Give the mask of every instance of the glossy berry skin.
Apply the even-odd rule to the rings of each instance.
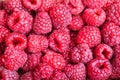
[[[82,17],[83,19],[88,25],[93,26],[97,26],[97,27],[101,25],[105,22],[106,18],[106,14],[104,10],[101,8],[97,8],[91,9],[93,8],[89,8],[85,9],[85,11],[83,13]]]
[[[120,30],[119,26],[112,22],[106,22],[102,27],[102,31],[101,31],[103,39],[103,42],[110,46],[114,46],[120,43]]]
[[[76,40],[78,44],[82,43],[86,43],[90,46],[88,47],[93,47],[101,43],[101,34],[99,28],[91,26],[85,26],[81,29],[80,30],[77,36]]]
[[[38,35],[32,34],[28,36],[28,51],[31,52],[36,53],[34,52],[39,52],[47,48],[48,46],[48,41],[46,37],[42,35]]]
[[[89,79],[93,80],[97,80],[108,79],[108,78],[112,73],[112,67],[110,62],[106,59],[103,59],[98,58],[91,60],[89,64],[88,62],[87,68],[87,71]]]
[[[23,74],[20,78],[20,80],[33,80],[33,77],[32,72],[27,72]]]
[[[53,7],[50,11],[50,15],[53,23],[53,26],[58,29],[58,28],[63,27],[65,27],[69,25],[72,20],[72,16],[68,8],[63,4],[57,4],[57,5]]]
[[[8,17],[7,22],[8,27],[12,30],[12,31],[20,33],[25,34],[31,31],[32,27],[33,18],[28,12],[21,10],[23,11],[17,10],[16,10]]]
[[[46,12],[39,12],[36,16],[34,22],[33,31],[37,34],[46,34],[50,32],[51,32],[52,28],[52,22],[48,13]]]

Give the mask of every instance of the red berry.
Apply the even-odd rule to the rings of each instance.
[[[101,7],[105,10],[107,10],[107,8],[113,4],[113,3],[117,1],[115,0],[107,0],[107,1],[103,7]],[[116,0],[118,1],[120,0]]]
[[[99,28],[90,26],[86,26],[82,28],[79,32],[77,36],[77,40],[76,38],[78,44],[82,43],[86,43],[91,47],[93,47],[101,43],[101,34]]]
[[[38,35],[32,34],[28,36],[28,51],[31,52],[36,53],[34,52],[39,52],[46,49],[48,46],[48,41],[46,37],[41,35]]]
[[[65,27],[69,25],[72,19],[72,16],[70,12],[67,7],[63,4],[58,4],[51,9],[53,10],[50,10],[50,14],[53,24],[55,28]]]
[[[46,12],[41,12],[37,13],[37,14],[34,21],[33,31],[37,34],[46,34],[50,32],[51,32],[52,28],[52,24],[49,14]]]
[[[6,23],[7,18],[7,14],[5,10],[0,10],[0,25],[5,25]]]
[[[120,44],[117,45],[113,47],[114,53],[114,55],[119,54],[120,54]]]
[[[110,62],[106,59],[100,59],[96,58],[96,59],[91,60],[89,64],[88,62],[87,69],[87,71],[89,79],[92,80],[101,80],[106,79],[104,80],[108,79],[109,75],[110,76],[112,72],[112,67]]]
[[[23,74],[20,78],[20,80],[33,80],[33,77],[32,72],[27,72]]]

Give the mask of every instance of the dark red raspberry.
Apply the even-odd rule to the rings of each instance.
[[[27,72],[21,76],[20,79],[21,80],[33,80],[33,77],[32,72]]]
[[[21,0],[21,1],[26,8],[30,10],[36,10],[41,6],[42,0]]]
[[[105,22],[106,18],[106,14],[104,10],[101,8],[93,8],[95,9],[90,8],[86,8],[84,12],[83,13],[82,17],[83,19],[88,25],[93,26],[97,26],[97,27],[101,25]]]
[[[120,43],[120,30],[119,26],[118,26],[114,23],[110,22],[106,22],[102,27],[102,31],[101,31],[104,43],[105,43],[111,46],[114,46]]]
[[[23,50],[27,47],[27,39],[25,35],[17,33],[10,33],[5,39],[5,40],[7,46],[11,46],[18,49]]]
[[[7,14],[5,10],[0,10],[0,25],[5,25],[6,23],[7,18]]]
[[[37,13],[37,14],[34,21],[33,31],[37,34],[45,34],[51,32],[52,28],[52,24],[49,14],[46,12],[41,12]]]
[[[76,30],[80,30],[83,26],[84,23],[83,22],[82,18],[78,15],[72,17],[72,21],[69,26],[69,29],[76,31]]]
[[[99,44],[99,45],[95,47],[94,54],[95,57],[98,58],[102,58],[111,59],[113,55],[113,49],[109,46],[105,44]]]
[[[92,57],[93,54],[91,50],[88,45],[89,44],[82,43],[84,44],[80,44],[75,47],[72,49],[71,50],[71,54],[70,58],[71,56],[71,61],[75,63],[80,63],[78,62],[86,63],[90,61],[92,58],[93,60],[93,55]]]
[[[32,24],[33,20],[32,16],[27,12],[22,10],[23,11],[17,10],[15,10],[8,18],[7,22],[8,26],[12,31],[22,33],[24,34],[30,32],[32,28]]]
[[[77,36],[77,40],[76,38],[78,44],[82,43],[86,43],[91,47],[93,47],[101,43],[101,34],[99,28],[90,26],[84,26],[79,32]]]
[[[45,56],[42,57],[42,62],[45,63],[46,63],[53,67],[53,69],[59,70],[63,69],[66,65],[66,62],[62,55],[54,52],[52,51],[47,51],[45,55]]]
[[[32,34],[28,36],[28,51],[31,52],[36,53],[34,52],[39,52],[47,48],[48,46],[48,41],[46,37],[41,35],[38,35]]]
[[[63,4],[58,4],[51,9],[53,10],[50,10],[50,14],[53,24],[55,28],[65,27],[69,25],[72,20],[72,16],[70,12],[67,7]]]
[[[41,58],[42,54],[40,52],[38,53],[28,54],[27,57],[28,58],[26,62],[22,68],[24,71],[28,71],[32,70],[41,62]]]
[[[86,80],[86,69],[84,64],[83,63],[79,63],[74,65],[69,64],[66,66],[64,70],[66,74],[70,80]]]
[[[23,51],[16,49],[12,47],[7,47],[4,54],[4,64],[7,69],[14,70],[18,70],[21,66],[22,68],[25,63],[27,59],[27,54]]]
[[[87,71],[89,79],[92,80],[101,80],[106,79],[104,80],[108,79],[108,78],[112,73],[112,67],[110,62],[106,59],[100,59],[96,58],[96,59],[91,60],[89,64],[88,62],[87,69]]]
[[[8,29],[1,25],[0,26],[0,43],[3,42],[5,38],[10,32]]]
[[[84,6],[81,0],[64,0],[64,2],[70,11],[73,15],[76,15],[80,13],[84,10]]]
[[[48,79],[50,78],[50,77],[53,73],[53,68],[49,65],[45,63],[42,63],[38,65],[33,72],[34,78],[34,80]]]

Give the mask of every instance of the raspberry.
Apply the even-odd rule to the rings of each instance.
[[[112,67],[110,62],[106,59],[100,59],[96,58],[96,59],[91,60],[89,64],[88,62],[87,68],[88,76],[90,80],[101,80],[106,79],[104,80],[108,79],[109,75],[110,76],[112,72]]]
[[[106,4],[102,7],[104,10],[108,10],[106,9],[113,4],[114,1],[115,3],[115,0],[107,0]],[[118,1],[120,0],[116,0]]]
[[[21,80],[33,80],[32,72],[27,72],[21,76],[20,79]]]
[[[120,25],[120,3],[116,3],[114,4],[113,4],[107,8],[107,13],[106,11],[107,19],[107,20],[113,22],[118,25]]]
[[[1,25],[0,26],[0,43],[3,42],[5,38],[10,32],[8,29]]]
[[[83,22],[82,18],[78,15],[77,16],[73,16],[72,19],[71,24],[70,22],[69,29],[70,29],[74,31],[77,31],[81,29],[84,23]]]
[[[28,36],[28,51],[31,52],[36,53],[34,52],[39,52],[47,48],[48,46],[48,41],[46,37],[41,35],[38,35],[32,34]]]
[[[76,15],[80,13],[84,10],[84,6],[81,0],[64,0],[65,3],[68,8],[73,15]]]
[[[27,57],[28,58],[26,62],[22,68],[24,71],[29,71],[34,69],[40,62],[42,54],[40,52],[38,53],[28,54]]]
[[[63,27],[65,27],[69,25],[72,20],[72,16],[67,7],[63,4],[58,4],[51,9],[53,10],[50,10],[50,14],[54,27],[58,29],[58,28]]]
[[[41,5],[42,1],[40,0],[21,0],[21,1],[25,7],[29,9],[30,10],[37,10]]]
[[[67,50],[69,48],[70,40],[70,35],[68,31],[67,32],[64,28],[62,29],[55,30],[50,34],[49,39],[49,44],[50,48],[51,48],[55,51],[59,52],[63,52]]]
[[[6,44],[7,46],[11,46],[18,49],[23,50],[27,47],[27,39],[25,35],[17,33],[12,33],[8,35],[5,39]]]
[[[64,71],[70,80],[86,80],[86,72],[85,65],[83,63],[79,63],[74,65],[69,64],[65,67]]]
[[[120,54],[120,44],[119,44],[115,46],[114,47],[113,49],[114,51],[115,56],[116,54]]]
[[[46,53],[42,58],[42,62],[45,63],[46,63],[53,67],[53,69],[59,70],[63,69],[66,65],[66,62],[61,54],[56,53],[52,51],[47,51]]]
[[[113,51],[111,47],[105,44],[100,44],[96,47],[95,48],[94,53],[95,57],[102,58],[111,59],[113,55]]]
[[[97,26],[97,27],[101,25],[105,22],[106,18],[106,14],[102,8],[97,8],[91,9],[93,8],[89,8],[85,9],[85,11],[83,13],[82,17],[83,19],[88,25],[93,26]]]
[[[76,38],[78,44],[82,43],[86,43],[91,47],[93,47],[97,45],[101,42],[101,34],[99,28],[90,26],[86,26],[82,28],[79,32],[77,36],[77,40]]]
[[[33,31],[37,34],[45,34],[51,32],[52,28],[52,24],[49,14],[46,12],[39,12],[36,16],[34,22]]]
[[[37,80],[45,79],[49,79],[50,77],[53,73],[53,68],[49,65],[45,63],[42,63],[38,65],[35,69],[33,73],[34,77],[34,80],[38,79]]]
[[[4,54],[4,64],[7,69],[12,70],[17,70],[24,65],[27,59],[27,54],[23,51],[16,49],[12,47],[7,47]]]
[[[7,18],[7,14],[5,10],[0,10],[0,25],[5,25],[6,23]]]
[[[106,22],[102,27],[102,31],[101,31],[103,39],[103,42],[110,46],[114,46],[120,43],[120,30],[119,26],[118,26],[114,23],[110,22]]]
[[[32,27],[33,18],[32,17],[29,13],[25,11],[15,10],[8,18],[7,25],[8,23],[8,26],[12,31],[21,33],[25,34],[31,31]]]
[[[90,61],[92,58],[93,60],[93,55],[92,57],[93,54],[88,45],[89,44],[82,43],[84,44],[80,44],[75,47],[72,49],[71,50],[71,61],[75,63],[82,62],[82,63],[86,63]]]

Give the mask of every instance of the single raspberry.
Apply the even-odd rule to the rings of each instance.
[[[8,35],[5,39],[6,44],[7,46],[11,46],[18,49],[23,50],[27,47],[27,39],[25,35],[18,33],[12,33]]]
[[[41,35],[38,35],[32,34],[28,36],[28,51],[30,52],[34,52],[32,53],[36,52],[39,52],[47,48],[48,46],[48,41],[46,37]]]
[[[80,44],[75,47],[72,49],[71,50],[71,54],[70,58],[71,56],[71,61],[75,63],[80,63],[78,62],[86,63],[93,59],[93,55],[92,57],[93,54],[91,50],[88,45],[89,44],[82,43],[84,44]]]
[[[100,59],[96,58],[96,59],[91,60],[89,64],[88,62],[87,69],[89,79],[94,80],[99,80],[106,79],[104,80],[108,79],[108,78],[112,73],[112,67],[110,62],[106,59]]]
[[[5,25],[6,23],[7,18],[7,14],[5,10],[0,10],[0,25]]]
[[[2,43],[3,42],[5,38],[10,32],[8,29],[1,25],[0,26],[0,43]]]
[[[102,58],[111,59],[113,55],[113,49],[109,46],[105,44],[99,44],[99,45],[95,47],[94,54],[94,55],[97,59],[98,56],[98,58]]]
[[[55,51],[59,52],[63,52],[67,50],[69,48],[70,40],[70,34],[68,30],[67,32],[64,28],[62,29],[55,30],[50,34],[49,39],[49,44],[50,48],[51,48]]]
[[[21,68],[25,71],[29,71],[32,70],[41,62],[41,58],[42,54],[40,52],[38,53],[28,54],[27,56],[27,60],[23,67]]]
[[[32,72],[27,72],[23,74],[20,78],[20,80],[33,80],[33,77]]]
[[[114,23],[110,22],[106,22],[102,27],[102,31],[101,31],[103,39],[103,42],[110,46],[114,46],[120,43],[120,30],[119,26],[118,26]]]
[[[51,76],[51,80],[69,80],[69,79],[64,72],[58,71],[54,71],[53,75]]]
[[[102,7],[104,10],[108,10],[106,9],[113,4],[115,2],[120,0],[107,0],[107,1],[103,7]]]
[[[4,64],[7,69],[14,70],[18,70],[21,66],[22,68],[25,63],[27,59],[27,54],[23,51],[16,49],[12,47],[7,47],[4,54]]]
[[[72,19],[71,24],[70,22],[69,29],[70,29],[74,31],[76,31],[80,30],[83,26],[83,24],[84,24],[82,19],[78,14],[77,16],[73,16]]]
[[[63,27],[65,27],[69,25],[72,20],[72,16],[70,12],[67,7],[63,4],[58,4],[51,9],[53,10],[50,10],[50,14],[54,27],[58,29],[58,28]]]
[[[108,22],[109,21],[111,21],[117,24],[118,25],[120,25],[120,3],[115,3],[113,4],[107,8],[107,12],[106,13]]]
[[[85,11],[83,13],[82,17],[83,19],[88,25],[93,26],[97,26],[97,27],[101,25],[105,22],[106,18],[106,14],[104,10],[101,8],[97,8],[91,9],[93,8],[89,8],[85,9]]]
[[[83,63],[79,63],[74,65],[69,64],[65,67],[64,71],[70,80],[86,80],[86,69],[84,64]]]
[[[93,47],[99,44],[100,42],[101,44],[101,34],[99,28],[91,26],[86,26],[82,28],[79,32],[76,39],[78,44],[82,43],[86,43],[91,47]]]
[[[51,32],[52,28],[52,24],[49,14],[46,12],[38,12],[38,13],[35,18],[34,22],[33,31],[37,34],[45,34]]]
[[[51,78],[50,77],[53,73],[53,68],[49,65],[45,63],[42,63],[38,65],[33,72],[34,78],[34,80],[47,79]]]
[[[81,0],[64,0],[65,5],[67,6],[71,13],[71,14],[76,15],[80,13],[84,10],[84,6]]]
[[[30,32],[32,28],[33,17],[27,12],[25,11],[15,10],[8,18],[7,22],[8,26],[12,31],[22,33],[24,34]]]
[[[24,5],[27,9],[32,10],[37,10],[41,5],[42,1],[40,0],[21,0],[22,4],[23,2],[23,7]]]
[[[63,69],[66,65],[66,62],[62,55],[54,52],[52,51],[47,51],[46,53],[42,58],[42,62],[45,63],[46,63],[53,67],[53,69],[59,70]]]

